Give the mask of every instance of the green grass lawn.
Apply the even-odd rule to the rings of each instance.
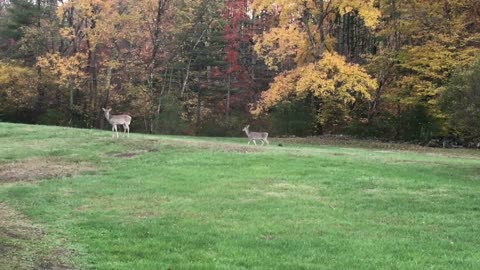
[[[480,154],[473,150],[402,150],[317,144],[308,145],[272,138],[270,147],[246,146],[247,139],[197,138],[132,134],[130,138],[112,139],[110,133],[106,131],[0,123],[0,220],[0,269],[132,269],[480,269]]]

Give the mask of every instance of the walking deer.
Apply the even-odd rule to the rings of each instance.
[[[268,146],[269,142],[267,139],[268,135],[268,133],[266,132],[250,132],[249,129],[249,125],[247,125],[243,130],[241,130],[245,132],[249,139],[249,141],[248,143],[249,145],[252,140],[256,146],[256,140],[261,140],[263,146],[265,142],[266,142]]]
[[[127,133],[128,138],[129,136],[129,127],[131,120],[131,116],[127,115],[110,115],[110,113],[111,109],[107,109],[103,108],[102,109],[104,112],[105,116],[108,121],[112,126],[112,132],[116,132],[114,133],[112,135],[113,138],[115,134],[116,133],[117,138],[119,137],[117,127],[117,125],[122,125],[124,129],[124,134]]]

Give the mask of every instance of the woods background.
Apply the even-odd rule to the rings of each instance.
[[[48,124],[92,128],[108,128],[101,107],[112,107],[114,114],[129,113],[133,118],[131,130],[153,133],[226,136],[238,136],[245,124],[277,135],[297,135],[346,134],[392,140],[430,142],[437,138],[449,138],[467,145],[476,144],[480,139],[480,2],[475,0],[153,0],[12,0],[0,2],[0,121]]]

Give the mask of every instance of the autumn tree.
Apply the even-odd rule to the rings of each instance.
[[[471,93],[462,87],[468,85],[472,64],[480,49],[480,2],[475,0],[253,0],[73,0],[67,1],[45,0],[13,0],[0,2],[0,56],[4,75],[1,80],[0,117],[30,122],[60,124],[88,127],[101,127],[104,120],[100,107],[111,106],[117,113],[128,112],[134,116],[132,129],[149,132],[221,135],[236,135],[237,127],[253,120],[252,110],[258,121],[275,133],[304,135],[337,132],[397,139],[426,141],[435,136],[448,136],[451,132],[463,138],[474,138],[476,130],[466,129],[468,113],[459,108],[474,106],[455,97]]]
[[[52,86],[47,78],[44,78],[43,74],[40,69],[35,67],[36,58],[55,46],[50,46],[57,37],[53,16],[57,1],[53,0],[49,1],[16,0],[14,1],[3,1],[0,8],[0,44],[1,50],[0,57],[7,59],[8,64],[24,69],[28,69],[36,74],[35,92],[31,92],[32,88],[25,89],[25,96],[30,96],[34,102],[33,106],[27,108],[23,107],[22,117],[27,117],[29,122],[34,121],[41,121],[43,113],[46,113],[50,104],[54,103],[55,89],[47,89]]]
[[[262,96],[255,113],[264,112],[285,101],[300,99],[308,99],[318,115],[317,123],[320,134],[324,125],[331,125],[333,119],[341,117],[348,117],[348,115],[334,115],[341,111],[346,112],[347,106],[354,106],[356,102],[362,99],[370,99],[371,93],[377,86],[375,82],[360,65],[348,63],[346,59],[335,51],[335,37],[329,29],[336,22],[336,17],[350,13],[358,14],[363,20],[366,26],[373,27],[378,23],[379,11],[374,6],[372,1],[275,1],[255,0],[252,5],[253,9],[273,14],[278,18],[278,23],[262,35],[257,36],[255,49],[271,69],[278,70],[279,74],[266,92]]]
[[[446,116],[448,130],[450,134],[462,140],[470,142],[478,143],[480,138],[480,128],[478,124],[478,119],[480,119],[480,61],[477,60],[472,66],[462,68],[456,71],[449,81],[445,88],[440,95],[440,107]]]
[[[201,131],[203,123],[213,114],[211,104],[216,101],[211,100],[218,95],[222,83],[217,80],[217,71],[225,66],[225,62],[223,59],[223,49],[225,45],[223,38],[223,22],[220,15],[223,5],[222,1],[191,0],[193,1],[183,1],[178,7],[176,37],[180,50],[177,56],[177,62],[174,68],[177,69],[181,82],[179,96],[180,100],[184,103],[185,113],[185,119],[195,124],[190,133],[197,133]]]
[[[37,94],[37,87],[39,80],[35,69],[18,65],[13,63],[0,62],[0,117],[6,119],[15,119],[15,117],[22,117],[24,121],[31,122],[28,112],[34,108]]]
[[[11,0],[9,4],[3,7],[4,11],[0,20],[0,45],[2,49],[2,54],[6,54],[5,57],[13,57],[17,58],[21,56],[18,51],[20,41],[24,35],[26,27],[28,27],[39,23],[43,10],[43,6],[37,5],[32,1],[26,0]]]
[[[137,3],[131,1],[131,6],[140,16],[137,18],[139,22],[130,21],[130,27],[137,25],[138,29],[136,30],[129,28],[138,34],[137,40],[130,40],[131,44],[140,49],[134,59],[142,60],[140,62],[136,61],[143,70],[139,70],[139,74],[145,83],[140,86],[144,92],[141,107],[137,107],[137,110],[142,112],[147,130],[152,133],[158,131],[160,112],[162,108],[162,100],[165,94],[166,79],[165,75],[167,72],[168,61],[174,57],[169,40],[172,39],[172,34],[171,29],[173,17],[175,13],[175,7],[172,0],[145,0]]]
[[[88,126],[103,126],[103,116],[100,108],[108,106],[121,107],[131,106],[138,99],[142,99],[143,109],[135,108],[136,114],[144,117],[146,129],[153,130],[153,120],[158,113],[159,101],[156,75],[163,56],[162,51],[163,30],[166,19],[163,18],[170,2],[165,0],[119,1],[115,0],[105,1],[96,1],[74,0],[57,7],[57,15],[59,26],[57,30],[59,37],[58,46],[46,52],[38,58],[37,66],[57,76],[56,83],[68,92],[69,108],[70,113],[75,112],[84,119]],[[133,87],[140,87],[141,91],[130,91]]]
[[[389,133],[396,139],[419,139],[426,140],[433,136],[442,135],[442,121],[444,117],[438,106],[438,96],[456,68],[471,64],[474,58],[478,53],[478,18],[479,2],[470,0],[454,1],[415,1],[385,0],[379,2],[384,18],[377,29],[377,51],[369,60],[368,69],[375,74],[379,82],[379,88],[375,91],[368,115],[371,124],[371,128],[383,136]],[[390,131],[378,128],[380,126],[390,126]]]
[[[254,66],[255,60],[252,44],[254,25],[254,21],[249,15],[249,5],[251,1],[241,0],[229,0],[225,2],[225,8],[223,16],[225,21],[225,29],[224,38],[226,43],[225,50],[225,60],[227,64],[226,70],[224,71],[227,91],[224,106],[225,116],[227,125],[230,125],[231,108],[244,106],[250,95],[252,95],[255,84]]]

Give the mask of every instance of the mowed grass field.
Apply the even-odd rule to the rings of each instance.
[[[480,269],[480,151],[384,147],[380,144],[356,146],[317,141],[271,139],[271,145],[264,147],[246,146],[247,138],[201,138],[131,134],[130,138],[113,139],[108,131],[0,123],[0,269]]]

